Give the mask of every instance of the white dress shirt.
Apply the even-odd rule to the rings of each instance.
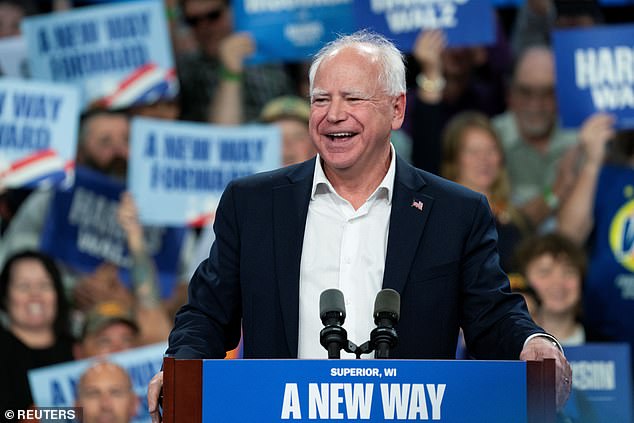
[[[319,314],[319,299],[322,292],[330,287],[343,291],[347,315],[343,327],[347,330],[349,340],[360,346],[369,339],[371,330],[375,328],[373,318],[374,300],[382,286],[387,246],[392,195],[395,176],[395,153],[392,145],[391,161],[387,174],[374,192],[359,209],[355,210],[349,202],[337,194],[325,175],[320,160],[317,156],[305,229],[300,270],[299,317],[298,358],[328,358],[327,350],[320,345],[319,333],[323,327]],[[354,354],[349,354],[342,351],[341,358],[355,358]],[[372,358],[367,355],[363,358]]]

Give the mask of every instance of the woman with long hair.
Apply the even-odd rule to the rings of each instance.
[[[35,251],[24,251],[11,256],[0,273],[0,308],[4,313],[5,323],[0,329],[0,399],[3,409],[27,409],[33,402],[27,376],[28,371],[35,368],[72,360],[72,339],[69,326],[69,309],[64,293],[60,273],[52,258]]]

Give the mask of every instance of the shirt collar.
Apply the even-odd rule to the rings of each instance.
[[[336,193],[335,189],[325,175],[321,162],[320,155],[317,153],[311,193],[311,200],[315,200],[315,196],[329,192]],[[387,173],[379,185],[374,192],[369,198],[375,196],[380,192],[385,192],[386,194],[388,204],[391,204],[395,177],[395,169],[396,163],[394,146],[390,143],[391,154],[390,159],[390,164]]]

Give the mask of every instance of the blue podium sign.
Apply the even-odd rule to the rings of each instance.
[[[527,363],[518,361],[392,360],[387,361],[369,360],[204,360],[202,364],[202,422],[231,421],[329,421],[333,420],[382,422],[388,420],[487,423],[527,423]]]

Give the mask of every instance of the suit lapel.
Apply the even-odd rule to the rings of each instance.
[[[300,266],[302,247],[315,163],[314,159],[299,166],[289,174],[289,184],[273,187],[273,219],[275,263],[283,322],[289,349],[292,356],[296,357],[298,349],[299,293]]]
[[[411,166],[398,157],[396,171],[389,229],[387,253],[383,281],[383,288],[391,288],[402,293],[426,222],[433,204],[433,198],[420,192],[426,183],[420,174]]]

